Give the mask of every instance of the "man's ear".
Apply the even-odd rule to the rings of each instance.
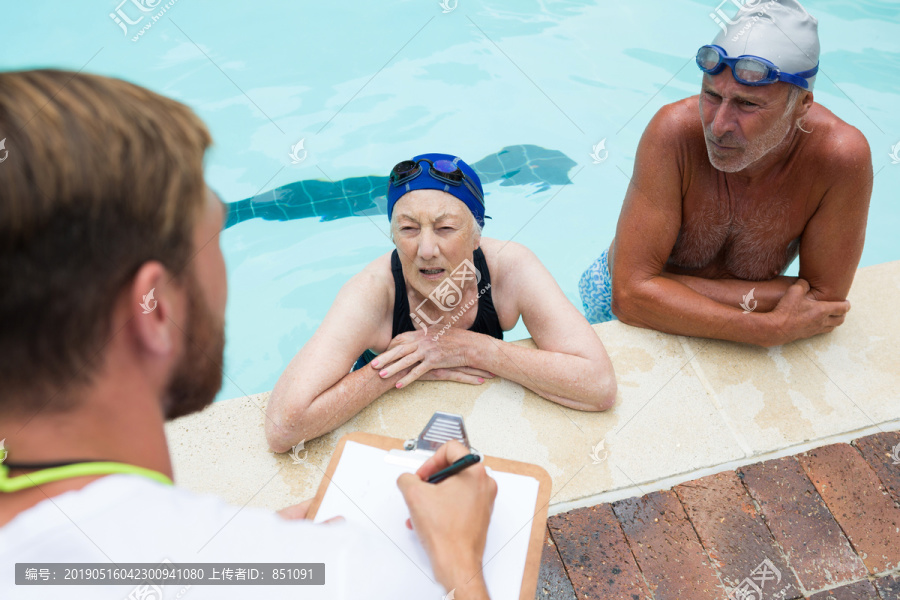
[[[804,95],[800,103],[800,107],[796,118],[804,118],[808,113],[813,104],[814,96],[812,91],[807,91]]]
[[[173,315],[177,287],[172,283],[170,274],[160,262],[148,261],[140,267],[132,280],[129,292],[131,315],[137,342],[146,352],[159,355],[169,354],[173,350],[174,342],[170,321]]]

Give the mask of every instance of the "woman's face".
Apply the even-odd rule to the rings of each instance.
[[[466,259],[471,261],[473,252],[479,246],[480,236],[471,213],[464,203],[452,195],[439,190],[427,189],[410,191],[398,200],[393,209],[391,228],[407,284],[425,298]]]

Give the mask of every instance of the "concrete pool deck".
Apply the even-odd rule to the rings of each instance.
[[[487,454],[542,465],[553,478],[550,514],[650,493],[707,475],[878,432],[900,429],[900,353],[896,349],[900,318],[896,308],[900,282],[900,261],[859,269],[849,297],[852,307],[844,325],[825,335],[769,349],[727,342],[668,335],[615,322],[594,326],[612,358],[619,384],[615,407],[604,413],[583,413],[551,403],[515,383],[498,379],[476,386],[446,382],[416,382],[407,388],[387,393],[331,434],[307,442],[296,463],[289,454],[277,455],[268,450],[263,429],[266,393],[219,402],[200,413],[171,422],[166,428],[178,485],[194,491],[215,494],[234,504],[278,509],[313,497],[338,439],[347,432],[362,431],[405,439],[415,437],[436,410],[463,414],[472,445]]]

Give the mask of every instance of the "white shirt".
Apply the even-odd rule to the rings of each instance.
[[[345,524],[314,524],[309,521],[286,520],[268,511],[229,505],[217,497],[198,495],[139,476],[118,474],[103,477],[82,488],[47,499],[21,513],[0,530],[0,597],[5,600],[47,598],[190,600],[244,598],[341,599],[366,600],[403,598],[404,583],[410,578],[429,577],[404,556],[386,537],[376,536]],[[296,585],[268,586],[168,584],[147,595],[148,588],[136,591],[136,585],[15,585],[14,563],[161,563],[166,559],[174,563],[325,563],[325,586]],[[434,583],[433,600],[443,599],[443,588]]]

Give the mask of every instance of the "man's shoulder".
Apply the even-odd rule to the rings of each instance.
[[[657,148],[671,148],[675,146],[682,148],[689,155],[695,152],[700,152],[705,155],[702,123],[699,115],[698,96],[693,96],[662,106],[651,119],[642,136],[642,144]]]
[[[693,95],[663,106],[657,111],[657,115],[677,121],[689,121],[693,124],[699,123],[699,95]]]
[[[871,154],[868,141],[860,130],[841,119],[822,105],[814,103],[802,127],[810,137],[807,147],[812,149],[812,156],[817,164],[826,165],[836,173],[842,173],[849,169],[859,168],[871,163]]]
[[[668,132],[683,134],[687,132],[702,131],[702,127],[699,114],[698,96],[692,96],[675,102],[662,106],[652,118],[650,124],[658,129],[662,129]]]
[[[390,568],[410,570],[383,539],[346,524],[322,525],[303,520],[286,520],[272,512],[257,508],[232,505],[215,496],[203,495],[129,475],[111,475],[93,482],[81,489],[63,493],[26,510],[0,530],[0,563],[7,565],[17,562],[50,563],[109,563],[111,557],[118,563],[142,563],[159,564],[202,563],[208,566],[207,576],[224,580],[224,570],[217,576],[211,573],[214,564],[255,563],[261,571],[269,564],[324,563],[328,576],[326,584],[311,591],[310,598],[358,598],[362,584],[371,585],[371,576]],[[198,589],[198,598],[227,598],[244,597],[239,594],[225,593],[231,585],[210,594]],[[105,587],[89,596],[93,598],[123,598],[123,593],[112,593],[117,588]],[[296,597],[286,586],[273,588],[272,598]],[[0,573],[0,593],[10,582],[9,574]],[[350,575],[359,575],[361,583],[357,584]],[[341,589],[352,589],[352,594],[341,594]]]
[[[115,521],[116,517],[141,516],[135,521],[147,519],[155,512],[166,513],[172,521],[185,520],[195,524],[199,521],[215,521],[223,515],[232,513],[230,505],[215,496],[197,494],[181,488],[160,483],[135,475],[108,475],[90,483],[82,488],[67,491],[26,509],[8,523],[0,532],[6,533],[29,528],[22,526],[33,520],[41,522],[58,518],[62,513],[79,516],[86,524],[94,521],[98,524]]]
[[[36,556],[43,548],[80,548],[91,553],[94,545],[107,552],[136,554],[141,544],[148,553],[167,550],[176,554],[196,552],[207,544],[210,555],[226,550],[236,539],[243,539],[243,548],[255,551],[265,551],[280,544],[284,550],[291,543],[288,530],[305,528],[300,522],[287,522],[274,513],[260,509],[236,507],[215,496],[203,495],[173,486],[168,486],[131,475],[112,475],[100,479],[80,489],[64,493],[24,511],[0,530],[0,538],[13,543],[12,547],[32,547]],[[71,528],[70,522],[78,523],[79,528]]]

